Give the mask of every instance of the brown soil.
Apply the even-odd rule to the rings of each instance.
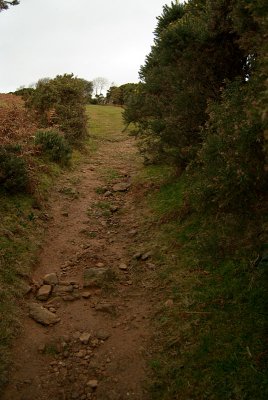
[[[127,192],[113,192],[112,187],[115,183],[122,182],[133,183],[133,177],[141,165],[132,140],[128,138],[117,142],[104,141],[96,154],[92,156],[74,172],[66,174],[52,191],[50,198],[49,220],[45,238],[33,276],[34,287],[39,287],[45,274],[55,272],[61,281],[72,283],[75,292],[63,297],[53,295],[45,302],[35,300],[36,292],[32,291],[25,301],[21,336],[14,342],[13,355],[13,366],[9,382],[2,400],[32,400],[36,399],[67,400],[71,399],[126,400],[145,400],[149,398],[145,383],[148,373],[146,360],[150,336],[151,297],[145,270],[151,266],[150,260],[138,261],[132,259],[134,253],[141,249],[147,252],[146,243],[140,243],[139,226],[139,208],[132,184]],[[61,319],[59,323],[48,327],[39,324],[28,316],[28,304],[33,301],[53,310]],[[96,267],[109,269],[101,284],[91,284],[90,288],[83,288],[84,281],[83,276],[85,268]],[[83,344],[80,339],[81,334],[86,332],[91,334],[88,344]],[[118,178],[107,181],[107,176],[117,170]],[[84,291],[90,292],[91,296],[87,299],[82,297]],[[126,272],[118,267],[121,263],[127,264]],[[109,211],[108,205],[117,206],[118,210]],[[101,339],[103,332],[108,338]],[[91,388],[96,384],[98,388]]]

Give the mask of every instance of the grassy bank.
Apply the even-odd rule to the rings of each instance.
[[[155,327],[155,348],[151,364],[155,378],[151,388],[153,400],[225,399],[240,399],[257,400],[266,399],[268,395],[267,374],[267,354],[265,334],[265,326],[267,319],[267,294],[265,274],[267,269],[265,238],[260,235],[265,218],[261,217],[259,221],[253,220],[249,214],[240,219],[230,215],[210,216],[205,214],[202,218],[183,203],[184,178],[171,177],[170,169],[163,170],[159,167],[148,167],[143,172],[139,182],[152,188],[148,191],[146,202],[150,212],[145,224],[146,238],[153,237],[151,245],[157,248],[154,256],[157,266],[157,286],[161,288],[157,293],[159,301],[154,321]]]

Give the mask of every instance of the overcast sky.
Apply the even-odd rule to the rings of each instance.
[[[44,77],[54,77],[58,74],[73,73],[77,76],[89,80],[101,76],[118,85],[130,82],[137,82],[139,67],[144,63],[145,57],[150,51],[150,47],[153,43],[153,32],[157,23],[156,17],[162,13],[162,9],[165,4],[170,4],[171,0],[25,0],[21,0],[20,4],[0,13],[0,92],[4,93],[15,90],[22,85],[27,86]]]

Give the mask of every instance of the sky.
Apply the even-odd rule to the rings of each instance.
[[[59,74],[72,73],[76,76],[89,80],[99,77],[104,77],[111,83],[118,85],[131,82],[139,82],[138,72],[153,43],[153,33],[157,22],[156,17],[161,15],[164,4],[170,4],[171,0],[21,0],[20,4],[0,13],[0,93],[6,93],[17,89],[22,86],[26,87],[37,82],[40,78],[48,77],[52,78]]]

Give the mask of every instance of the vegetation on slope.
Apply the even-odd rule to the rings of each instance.
[[[264,399],[268,396],[267,375],[267,349],[264,329],[267,318],[267,292],[265,284],[267,276],[267,42],[267,5],[265,1],[191,0],[184,4],[175,3],[165,6],[156,26],[154,46],[140,72],[141,82],[135,96],[131,98],[124,115],[126,123],[135,123],[134,134],[139,138],[141,149],[147,162],[157,162],[174,167],[173,181],[169,175],[165,184],[150,197],[155,214],[154,231],[163,251],[159,251],[158,260],[161,265],[160,276],[173,305],[162,309],[157,317],[156,338],[159,354],[152,362],[156,377],[153,393],[153,399]],[[163,288],[159,295],[162,300]]]

